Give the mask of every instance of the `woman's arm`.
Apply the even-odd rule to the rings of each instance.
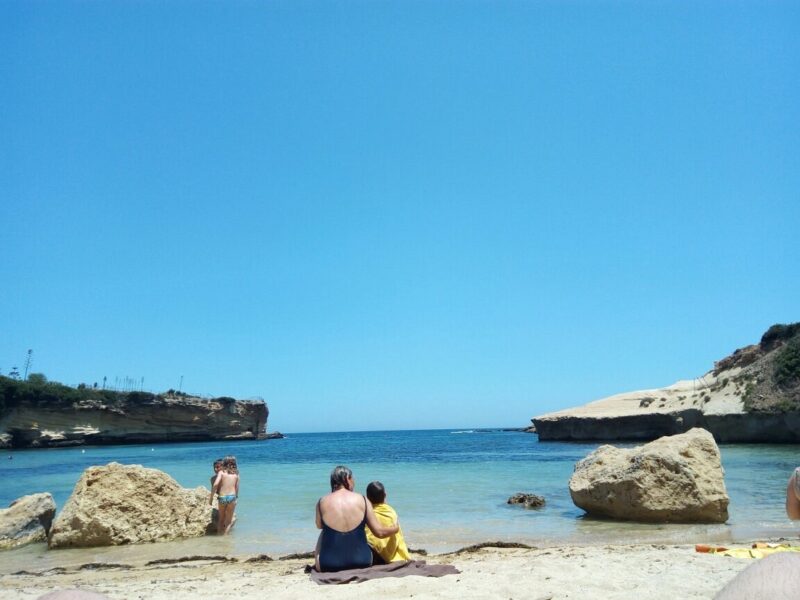
[[[390,526],[383,526],[380,522],[375,514],[371,504],[367,501],[366,506],[366,515],[367,525],[374,535],[379,538],[385,538],[395,534],[400,530],[398,522]]]
[[[323,526],[322,523],[320,504],[321,500],[320,498],[316,504],[315,511],[315,519],[316,527],[321,530]]]
[[[235,489],[235,494],[238,500],[240,485],[240,480],[241,478],[238,474],[236,478]]]

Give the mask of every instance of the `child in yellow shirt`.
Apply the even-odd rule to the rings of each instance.
[[[366,531],[367,541],[373,550],[385,563],[399,561],[410,560],[408,549],[404,540],[402,530],[387,538],[376,538],[367,526]],[[398,520],[396,511],[389,505],[385,503],[386,497],[386,492],[382,482],[374,481],[367,486],[366,495],[373,507],[374,512],[381,524],[385,526],[394,525]]]

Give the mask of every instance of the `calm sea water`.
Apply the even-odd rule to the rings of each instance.
[[[727,490],[731,498],[729,522],[723,525],[650,525],[589,519],[571,502],[567,484],[575,464],[600,444],[539,442],[536,435],[517,432],[469,430],[412,431],[295,434],[278,441],[142,445],[15,451],[10,461],[7,452],[0,454],[3,485],[0,489],[0,507],[23,495],[43,491],[52,492],[58,507],[63,507],[83,469],[113,461],[156,468],[167,472],[185,487],[208,486],[213,459],[227,454],[237,455],[242,478],[237,524],[231,536],[107,549],[47,551],[42,543],[3,553],[2,573],[17,569],[106,560],[122,562],[158,556],[267,553],[273,556],[311,550],[315,544],[314,507],[317,498],[328,492],[328,474],[336,464],[346,464],[354,470],[357,490],[363,492],[368,482],[377,478],[385,484],[389,501],[397,510],[410,548],[441,552],[483,541],[520,541],[531,545],[664,542],[680,543],[737,541],[797,536],[798,528],[786,518],[783,506],[786,482],[792,469],[800,463],[797,445],[721,445]],[[508,497],[517,492],[530,492],[545,496],[547,504],[542,510],[525,510],[505,504]]]

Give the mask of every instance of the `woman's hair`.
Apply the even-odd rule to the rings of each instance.
[[[372,504],[380,504],[384,502],[386,498],[386,494],[385,489],[382,483],[378,481],[374,481],[369,483],[366,489],[366,493],[367,497]]]
[[[346,466],[339,465],[334,468],[330,476],[330,480],[331,490],[334,491],[342,487],[348,488],[348,480],[352,478],[352,471]]]
[[[229,473],[234,474],[238,474],[238,469],[237,462],[235,456],[226,456],[223,460],[222,465],[224,470]]]

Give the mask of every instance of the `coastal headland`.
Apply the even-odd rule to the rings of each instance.
[[[134,391],[128,392],[75,388],[51,382],[21,381],[0,376],[0,448],[61,447],[69,446],[230,440],[267,439],[266,429],[269,411],[264,400],[237,400],[228,396],[208,399],[179,393],[156,394]]]
[[[646,440],[685,432],[697,426],[709,430],[718,442],[800,443],[800,322],[788,325],[773,325],[762,337],[759,343],[738,349],[729,356],[716,362],[713,369],[698,378],[679,381],[667,387],[623,393],[595,401],[583,406],[542,415],[531,419],[540,440],[568,441],[589,440]]]

